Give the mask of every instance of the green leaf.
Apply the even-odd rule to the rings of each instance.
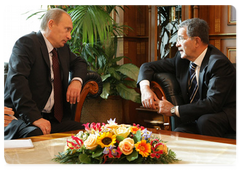
[[[123,82],[122,80],[123,84],[129,87],[133,88],[137,88],[137,82],[132,80],[123,80]]]
[[[108,71],[111,75],[112,76],[116,79],[120,81],[122,77],[121,76],[117,71],[116,73],[116,69],[112,67],[111,66],[108,70]]]
[[[127,59],[132,60],[128,57],[124,56],[121,56],[114,58],[110,60],[110,63],[115,63],[123,59],[124,58],[129,58]]]
[[[92,158],[95,158],[101,156],[103,152],[103,149],[101,148],[97,148],[95,152],[92,154]]]
[[[103,87],[102,92],[100,96],[104,99],[107,99],[110,93],[110,83],[108,82],[103,82]]]
[[[82,42],[86,42],[88,41],[92,44],[93,42],[97,42],[97,37],[99,36],[100,41],[105,41],[105,40],[110,38],[113,25],[114,22],[112,22],[113,20],[110,15],[106,12],[102,6],[91,6],[79,5],[81,6],[76,6],[71,10],[69,12],[72,18],[73,24],[74,26],[73,31],[80,32],[82,33]]]
[[[132,161],[136,160],[138,157],[138,153],[135,149],[131,154],[126,156],[126,158],[129,162]]]
[[[118,71],[132,79],[136,81],[137,81],[138,76],[139,72],[139,68],[135,65],[130,63],[122,65],[116,70]]]
[[[80,154],[79,157],[79,159],[81,163],[90,164],[91,162],[91,158],[87,156],[89,155],[85,154]]]
[[[27,17],[27,19],[28,19],[34,16],[39,14],[40,13],[45,13],[42,15],[41,16],[39,19],[40,19],[44,16],[47,11],[48,10],[41,10],[39,11],[38,11],[34,13]],[[29,12],[31,11],[26,12],[25,14]]]
[[[139,129],[134,136],[133,134],[134,143],[136,143],[140,141],[141,141],[141,131]]]
[[[120,141],[124,140],[124,137],[122,136],[116,136],[117,141],[122,142]]]
[[[130,100],[137,103],[141,103],[140,94],[138,93],[133,89],[126,87],[124,84],[120,83],[116,85],[116,88],[118,92],[121,97],[127,100]]]
[[[97,59],[98,61],[99,68],[103,68],[106,64],[106,59],[104,55],[99,55]]]
[[[102,75],[101,77],[103,83],[107,78],[111,76],[111,74],[105,74],[107,75]]]

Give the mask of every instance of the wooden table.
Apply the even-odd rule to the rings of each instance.
[[[177,154],[177,158],[181,160],[178,164],[197,164],[230,165],[237,165],[236,154],[236,140],[223,138],[214,137],[199,135],[176,132],[161,130],[152,129],[148,129],[164,141],[168,141],[167,146],[171,149]],[[79,132],[77,131],[72,131],[68,132],[45,135],[27,138],[32,140],[35,148],[29,149],[5,149],[4,155],[7,163],[12,164],[18,164],[16,163],[25,164],[52,164],[57,163],[50,160],[64,149],[66,143],[66,139],[70,136]]]

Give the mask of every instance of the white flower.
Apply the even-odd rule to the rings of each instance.
[[[88,135],[82,131],[79,131],[78,135],[77,133],[76,136],[77,137],[83,140],[84,142],[88,137]]]
[[[110,120],[107,120],[108,124],[116,124],[116,121],[115,123],[116,119],[115,117],[112,121],[111,117]]]

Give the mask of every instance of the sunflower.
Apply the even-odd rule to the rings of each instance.
[[[140,154],[144,157],[147,157],[151,151],[151,145],[148,143],[146,143],[146,140],[143,140],[135,144],[136,151],[140,152],[138,153]]]
[[[115,144],[116,142],[116,135],[112,135],[114,134],[107,132],[105,132],[101,134],[97,139],[97,144],[99,144],[102,148],[106,147],[110,147],[110,146]]]

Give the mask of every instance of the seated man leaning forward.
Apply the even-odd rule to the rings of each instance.
[[[232,132],[236,133],[236,70],[233,65],[224,54],[215,47],[209,44],[208,24],[203,20],[196,18],[183,21],[179,26],[177,43],[178,51],[174,58],[145,63],[141,66],[138,79],[138,85],[140,86],[142,102],[143,106],[147,108],[158,109],[158,112],[167,116],[177,116],[181,119],[181,123],[174,131],[222,137],[227,133]],[[182,95],[184,101],[184,105],[175,106],[164,98],[159,100],[157,97],[149,87],[149,83],[152,79],[154,73],[160,73],[162,72],[174,74],[180,86]]]
[[[6,81],[4,95],[5,106],[13,109],[18,120],[14,120],[4,129],[5,139],[23,138],[26,137],[52,133],[74,130],[83,128],[80,122],[71,121],[71,116],[70,105],[79,102],[82,85],[87,73],[87,64],[82,58],[78,57],[71,52],[66,42],[71,39],[71,31],[73,27],[71,17],[64,11],[60,9],[52,9],[47,11],[41,22],[41,31],[37,32],[33,32],[18,39],[13,48],[9,63],[9,69]],[[71,72],[73,78],[69,84],[69,73]]]

